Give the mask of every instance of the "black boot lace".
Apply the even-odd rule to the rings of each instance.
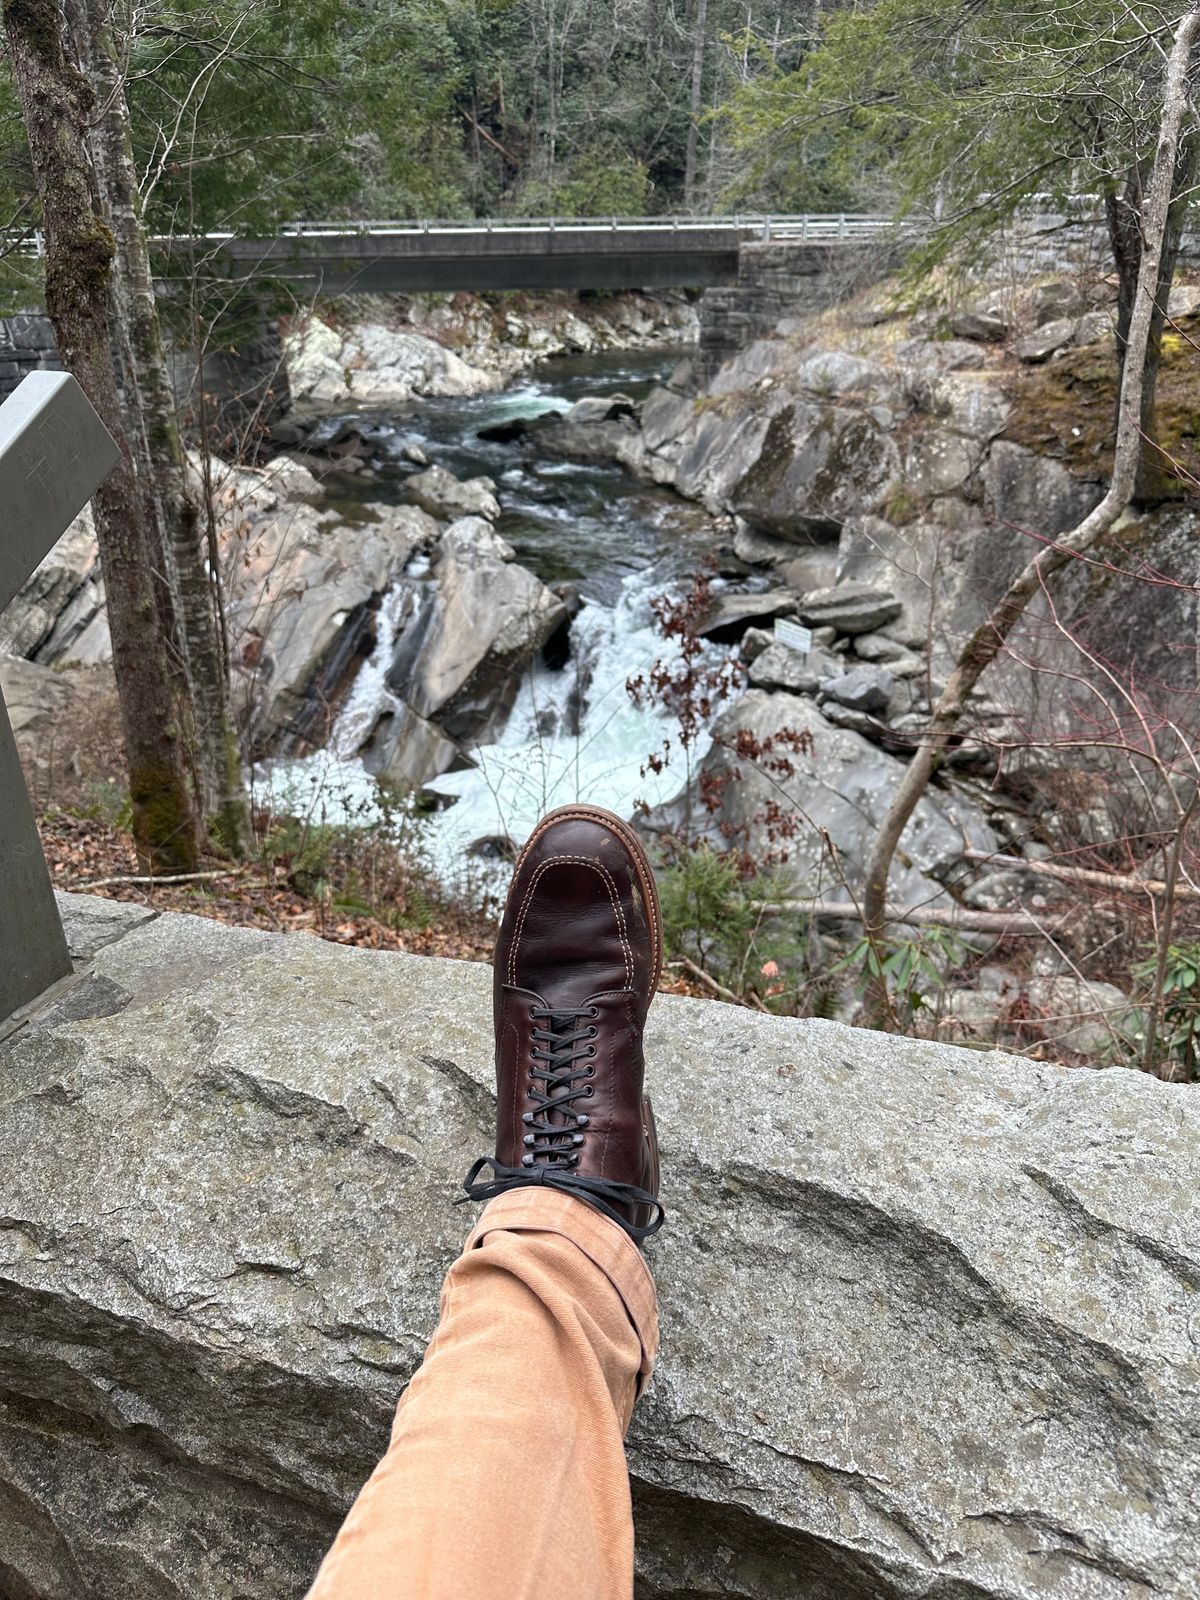
[[[576,1170],[591,1118],[577,1104],[592,1098],[597,1010],[596,1006],[535,1008],[530,1016],[542,1025],[531,1032],[534,1043],[528,1095],[534,1107],[523,1115],[525,1152],[519,1167],[509,1167],[487,1156],[476,1161],[465,1179],[463,1200],[486,1200],[514,1188],[532,1185],[554,1187],[583,1198],[624,1229],[637,1242],[658,1231],[664,1220],[664,1209],[654,1196],[636,1186],[582,1175]],[[654,1218],[645,1228],[633,1224],[616,1207],[650,1207]],[[494,1178],[481,1182],[478,1175],[489,1166]]]

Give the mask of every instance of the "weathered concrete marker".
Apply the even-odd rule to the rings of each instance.
[[[30,374],[0,408],[0,613],[4,610],[119,459],[118,448],[74,378],[64,372]],[[71,964],[4,702],[0,694],[0,1023],[71,970]]]

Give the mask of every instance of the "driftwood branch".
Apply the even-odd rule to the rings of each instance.
[[[210,870],[170,875],[116,875],[100,879],[79,882],[66,886],[71,891],[84,891],[115,885],[144,885],[155,886],[233,878],[241,875],[240,868],[221,870]]]
[[[768,1010],[755,995],[742,996],[720,983],[696,963],[685,957],[666,964],[673,969],[682,969],[720,998],[734,1004],[750,1006],[764,1012]]]
[[[1048,910],[1037,917],[1018,909],[1011,911],[985,911],[959,907],[921,907],[907,908],[887,906],[886,922],[923,926],[938,926],[964,931],[1014,935],[1043,935],[1049,920],[1075,915],[1075,908],[1065,907]],[[866,921],[862,908],[850,902],[796,899],[770,902],[756,901],[751,903],[754,910],[766,915],[799,914],[822,920]]]
[[[1169,885],[1163,880],[1143,879],[1135,875],[1114,873],[1047,862],[1026,860],[1022,858],[971,850],[963,851],[964,858],[973,862],[1007,869],[1027,871],[1065,882],[1075,882],[1122,892],[1138,892],[1153,895],[1167,894]],[[1200,889],[1187,884],[1175,884],[1174,891],[1175,897],[1200,899]]]

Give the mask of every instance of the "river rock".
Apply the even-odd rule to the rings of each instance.
[[[375,401],[406,400],[418,395],[441,396],[475,395],[501,386],[501,377],[467,364],[454,351],[421,334],[372,323],[359,324],[343,336],[314,316],[309,316],[290,337],[284,350],[293,398],[330,404],[349,399]]]
[[[802,386],[821,396],[875,396],[880,388],[889,389],[892,375],[883,373],[878,364],[849,352],[835,349],[817,351],[804,357],[795,371],[795,379]]]
[[[1022,550],[1023,562],[1029,559],[1031,541],[1018,530],[1028,530],[1042,536],[1052,536],[1074,527],[1098,502],[1103,491],[1097,481],[1076,477],[1060,462],[1006,440],[997,440],[991,447],[982,471],[985,510],[998,522],[1012,525],[1017,531],[1012,542]]]
[[[862,660],[877,663],[889,664],[904,659],[907,653],[905,645],[882,633],[869,633],[857,636],[854,641],[854,654]]]
[[[834,676],[824,678],[819,686],[822,697],[849,709],[875,715],[886,714],[893,690],[892,676],[880,666],[860,665]]]
[[[794,541],[782,539],[758,529],[741,518],[736,518],[734,552],[740,560],[753,566],[775,567],[791,559],[797,553]]]
[[[834,726],[808,697],[752,689],[722,713],[714,726],[715,742],[701,764],[690,803],[692,818],[704,817],[701,830],[717,848],[744,847],[752,861],[766,862],[783,849],[789,857],[778,870],[798,891],[841,895],[840,871],[855,894],[860,894],[867,857],[905,766],[856,732]],[[892,870],[889,899],[901,906],[945,899],[939,884],[961,864],[964,848],[996,851],[996,837],[979,808],[959,792],[930,790],[921,800],[904,833]],[[652,834],[682,827],[690,802],[683,796],[652,811],[644,824]],[[777,808],[793,814],[799,827],[795,838],[781,843],[774,818]],[[772,740],[775,748],[756,762],[732,753],[738,743],[764,745]],[[721,797],[717,812],[707,815],[699,801],[700,794]],[[762,770],[773,758],[792,762],[793,773]],[[837,849],[840,867],[833,867],[826,852],[826,835]]]
[[[531,573],[511,560],[512,549],[473,518],[447,529],[438,548],[433,573],[415,617],[397,638],[394,660],[387,677],[388,687],[421,718],[435,723],[447,738],[462,747],[485,737],[510,707],[524,668],[569,613],[567,603]]]
[[[1030,977],[1025,991],[1033,1017],[1042,1033],[1059,1049],[1092,1057],[1119,1055],[1118,1042],[1123,1024],[1128,1028],[1131,1003],[1128,996],[1116,986],[1105,982],[1084,980],[1071,973]]]
[[[662,1355],[629,1437],[640,1600],[910,1600],[919,1595],[995,1600],[1191,1600],[1200,1584],[1194,1282],[1200,1269],[1193,1222],[1200,1102],[1192,1091],[1131,1071],[1073,1072],[1028,1060],[661,995],[651,1010],[646,1053],[662,1143],[668,1226],[646,1249],[661,1298]],[[352,948],[72,897],[63,900],[71,946],[94,953],[75,988],[0,1045],[0,1498],[4,1506],[4,1590],[24,1600],[300,1599],[350,1500],[386,1446],[395,1403],[435,1325],[440,1282],[472,1219],[448,1202],[467,1163],[490,1147],[494,1112],[489,969]]]
[[[636,416],[636,406],[629,396],[620,393],[607,396],[584,396],[574,403],[565,415],[564,421],[569,424],[584,425],[608,421],[622,416],[631,417]]]
[[[741,660],[747,664],[752,663],[774,643],[773,631],[755,626],[751,626],[744,633],[739,643],[738,654]]]
[[[891,592],[854,583],[843,583],[832,587],[810,591],[800,596],[797,609],[802,622],[811,627],[832,626],[842,635],[872,633],[900,616],[901,606]]]
[[[921,502],[962,489],[979,465],[983,448],[977,443],[950,430],[928,429],[916,433],[908,442],[904,452],[902,495]]]
[[[496,494],[496,483],[485,475],[461,481],[441,465],[435,464],[407,478],[405,485],[406,491],[416,503],[435,516],[499,518],[501,509]]]
[[[883,501],[900,480],[899,452],[890,434],[865,411],[796,400],[779,410],[755,442],[754,456],[728,492],[728,504],[737,514],[770,533],[804,542],[835,538],[846,515]]]
[[[694,400],[685,392],[679,392],[684,385],[676,386],[674,377],[671,387],[655,386],[643,403],[641,417],[642,436],[648,450],[657,451],[680,437],[694,417]]]
[[[985,443],[1001,433],[1012,414],[1013,402],[996,380],[996,374],[991,370],[977,374],[923,371],[908,369],[903,376],[906,401],[925,423]]]
[[[832,667],[832,660],[821,652],[816,652],[817,660],[778,641],[772,639],[768,646],[751,658],[748,673],[750,683],[759,688],[785,690],[795,694],[815,695],[822,678]]]
[[[922,337],[903,341],[897,346],[896,354],[904,363],[917,368],[930,368],[942,372],[961,371],[984,367],[986,356],[975,343],[959,339],[939,339]]]
[[[15,656],[0,652],[0,691],[19,754],[26,765],[35,765],[46,761],[53,748],[54,731],[74,695],[74,690],[62,674],[46,666]],[[71,753],[59,751],[59,760],[65,759]]]
[[[734,543],[734,552],[738,558],[751,565],[773,569],[772,575],[787,587],[801,592],[830,585],[835,581],[837,566],[836,548],[828,545],[819,545],[808,548],[799,547],[793,540],[780,538],[764,532],[738,517]]]
[[[0,616],[0,651],[33,659],[47,665],[94,664],[111,659],[111,647],[104,604],[104,588],[95,531],[89,506],[73,522]]]
[[[230,473],[220,493],[236,508],[238,533],[229,548],[229,569],[233,577],[227,604],[236,708],[248,731],[250,747],[258,754],[324,743],[337,694],[356,670],[360,651],[369,640],[377,597],[399,577],[412,554],[436,535],[438,526],[423,511],[407,506],[364,506],[353,511],[323,509],[296,497],[303,491],[319,498],[317,483],[301,468],[291,463],[264,480],[247,473]]]
[[[1040,285],[1033,296],[1032,311],[1036,325],[1040,327],[1058,321],[1069,320],[1079,315],[1086,307],[1086,296],[1080,283],[1067,280],[1056,280]]]
[[[1076,320],[1072,318],[1056,318],[1038,327],[1031,333],[1016,341],[1013,348],[1017,358],[1029,365],[1043,362],[1072,341],[1076,328]]]
[[[1086,346],[1115,340],[1115,319],[1109,311],[1095,310],[1086,313],[1078,319],[1072,341],[1075,346]]]
[[[699,636],[719,642],[732,642],[738,640],[748,627],[759,622],[794,613],[796,608],[796,597],[791,591],[780,589],[751,594],[728,593],[715,596],[709,610],[696,629]]]
[[[1175,284],[1169,291],[1167,307],[1167,315],[1174,320],[1189,318],[1200,314],[1200,285]]]
[[[950,327],[955,339],[984,342],[1000,342],[1007,336],[1008,324],[1005,318],[991,309],[968,309],[951,315]]]
[[[460,748],[434,724],[421,717],[409,706],[401,701],[395,701],[381,713],[361,754],[366,770],[405,789],[418,788],[445,772],[463,759]]]
[[[512,561],[516,555],[513,546],[499,535],[491,523],[480,516],[465,516],[457,519],[444,530],[438,545],[438,554],[441,562],[451,558],[462,566]]]
[[[560,420],[554,417],[537,427],[537,450],[541,454],[557,460],[606,463],[627,459],[630,470],[636,472],[638,462],[644,450],[644,441],[637,423],[628,411],[619,411],[612,416],[594,417],[590,420],[573,420],[573,410]]]

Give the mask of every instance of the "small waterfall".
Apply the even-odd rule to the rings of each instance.
[[[630,817],[639,799],[652,805],[671,799],[684,784],[684,768],[673,763],[660,774],[642,770],[650,756],[661,752],[664,739],[671,739],[676,762],[681,759],[673,720],[654,709],[634,706],[625,684],[659,659],[670,659],[675,648],[658,633],[649,600],[668,586],[667,574],[659,565],[624,578],[615,606],[587,605],[572,625],[572,657],[564,669],[554,672],[539,662],[528,672],[500,738],[471,752],[476,767],[435,779],[426,787],[455,801],[432,820],[432,851],[441,871],[461,871],[464,854],[476,841],[498,837],[521,843],[545,811],[580,799]],[[693,751],[693,760],[701,759],[710,742],[706,734]]]
[[[468,750],[473,767],[432,780],[426,787],[446,804],[420,824],[430,865],[447,885],[499,881],[507,870],[495,862],[472,860],[471,847],[494,838],[520,844],[546,809],[584,799],[630,818],[639,799],[653,806],[675,797],[687,777],[673,719],[631,703],[625,684],[676,648],[658,633],[651,598],[679,585],[692,565],[670,503],[610,466],[539,459],[534,448],[478,440],[479,428],[509,417],[568,407],[578,393],[636,382],[635,370],[605,371],[602,359],[584,361],[568,386],[524,380],[507,392],[472,399],[425,402],[417,415],[377,423],[382,435],[401,443],[418,436],[434,457],[462,477],[484,472],[504,481],[500,530],[518,549],[518,559],[552,582],[561,577],[577,583],[589,601],[571,624],[571,659],[558,671],[538,660],[526,673],[503,729],[494,743]],[[276,809],[330,823],[366,824],[380,815],[378,789],[358,754],[380,715],[398,704],[385,682],[409,611],[429,572],[428,561],[418,555],[380,601],[375,649],[361,667],[325,748],[302,759],[266,763],[255,772],[256,798]],[[671,740],[673,761],[661,774],[642,770],[666,740]],[[708,748],[707,736],[690,753],[696,762]]]
[[[386,677],[392,661],[396,636],[414,585],[408,578],[402,578],[382,596],[377,617],[375,646],[370,656],[363,662],[333,727],[328,743],[330,754],[340,761],[353,761],[374,727],[382,711],[399,704],[386,685]]]

